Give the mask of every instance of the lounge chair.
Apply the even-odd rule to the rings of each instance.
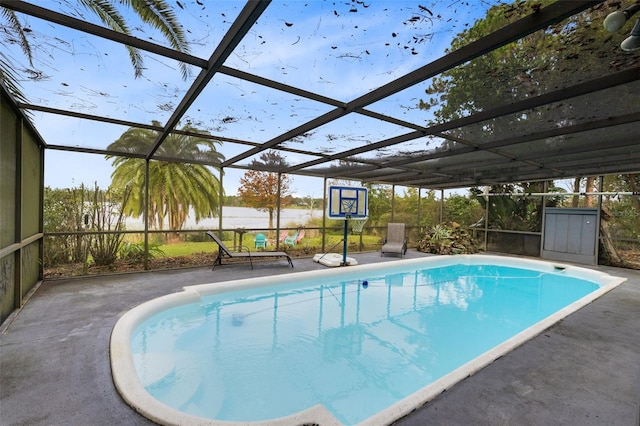
[[[256,249],[261,248],[266,249],[267,241],[266,237],[264,234],[260,233],[258,234],[257,234],[254,241]]]
[[[387,236],[384,241],[381,251],[381,256],[387,253],[399,253],[401,257],[407,252],[407,241],[405,235],[405,223],[388,223]]]
[[[219,238],[219,237],[210,231],[207,231],[207,235],[217,243],[219,247],[218,254],[213,264],[212,270],[214,270],[217,265],[221,265],[224,254],[230,258],[248,258],[251,264],[251,268],[253,269],[253,264],[252,259],[257,258],[285,257],[292,268],[294,267],[291,258],[287,253],[283,252],[264,251],[260,252],[250,252],[248,248],[246,252],[231,252]]]
[[[295,244],[298,237],[299,233],[297,230],[293,236],[288,236],[284,239],[283,243],[286,245],[293,247]]]

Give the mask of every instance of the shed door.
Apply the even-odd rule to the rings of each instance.
[[[597,209],[575,209],[547,208],[545,216],[545,225],[544,229],[542,257],[546,259],[575,262],[585,264],[597,264],[597,255],[596,246],[597,242],[598,220]]]

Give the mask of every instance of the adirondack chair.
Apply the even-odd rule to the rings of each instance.
[[[260,248],[266,249],[267,245],[267,240],[265,235],[261,233],[260,233],[258,234],[257,234],[254,241],[255,245],[255,249]]]
[[[296,231],[293,236],[287,236],[284,240],[283,242],[285,245],[293,247],[294,246],[299,235],[299,231]]]

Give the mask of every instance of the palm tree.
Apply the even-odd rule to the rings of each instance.
[[[125,19],[115,6],[117,4],[123,4],[128,7],[139,16],[142,21],[159,30],[166,38],[175,50],[185,53],[189,52],[188,44],[182,27],[179,23],[170,5],[163,0],[147,0],[143,2],[136,1],[94,0],[80,0],[79,3],[92,12],[108,27],[113,30],[124,34],[132,35]],[[0,45],[18,42],[30,65],[33,66],[32,48],[30,44],[26,33],[14,11],[0,6],[0,19],[5,22],[4,39],[0,38]],[[25,101],[25,95],[21,92],[17,76],[12,70],[14,69],[9,58],[0,52],[0,78],[10,92],[20,101]],[[138,49],[126,45],[136,78],[140,77],[144,68],[143,58]],[[183,78],[186,79],[190,74],[188,66],[181,62],[180,67]]]
[[[152,160],[149,164],[149,225],[164,229],[164,220],[168,219],[169,229],[174,230],[182,229],[190,210],[193,209],[196,221],[217,215],[221,202],[221,185],[219,179],[214,176],[209,168],[199,163],[218,164],[224,160],[224,156],[215,150],[220,141],[181,134],[171,134],[156,151],[156,155],[162,158],[190,158],[199,164],[192,163]],[[113,158],[112,186],[133,188],[132,194],[124,209],[128,215],[139,217],[143,215],[145,210],[145,160],[108,155],[107,159]],[[108,150],[124,152],[141,152],[148,149],[157,136],[151,129],[130,128],[117,140],[108,146]],[[182,130],[189,133],[199,133],[198,129],[186,125]]]

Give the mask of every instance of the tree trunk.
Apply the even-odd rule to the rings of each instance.
[[[638,193],[639,189],[638,188],[637,181],[636,183],[637,174],[629,174],[628,177],[629,182],[631,191],[635,193]],[[632,203],[635,208],[636,213],[640,213],[640,197],[636,196],[632,196]]]
[[[586,193],[590,193],[594,192],[595,186],[595,177],[587,177],[586,180]],[[587,195],[585,199],[585,207],[592,207],[593,205],[593,198],[595,198],[591,195]]]
[[[624,263],[618,254],[613,243],[608,227],[608,223],[610,215],[608,209],[604,206],[602,206],[600,224],[601,242],[602,240],[600,256],[606,258],[610,265],[615,266],[623,266]]]
[[[274,214],[274,210],[275,209],[271,208],[268,210],[269,216],[269,230],[274,229],[273,222]]]
[[[573,192],[575,193],[579,193],[580,191],[580,185],[581,179],[582,178],[578,177],[574,180]],[[577,208],[579,204],[579,195],[573,195],[572,200],[572,208]]]

